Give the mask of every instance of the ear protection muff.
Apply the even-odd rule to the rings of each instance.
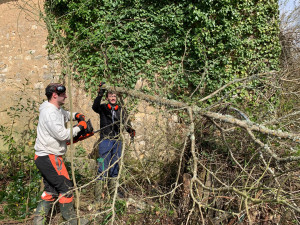
[[[116,112],[118,110],[119,106],[118,105],[114,106],[113,110],[114,109]],[[112,106],[108,103],[107,105],[110,110],[112,109]]]

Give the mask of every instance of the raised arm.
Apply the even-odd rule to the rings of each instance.
[[[104,83],[105,85],[105,82],[100,82],[98,90],[98,94],[94,101],[92,108],[96,113],[99,113],[101,109],[100,108],[100,104],[105,91],[105,89],[101,89],[101,87]]]

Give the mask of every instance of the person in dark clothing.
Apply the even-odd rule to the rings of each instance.
[[[100,118],[100,142],[99,147],[98,170],[98,174],[101,174],[98,181],[95,186],[95,195],[96,201],[100,200],[103,192],[104,183],[105,184],[107,180],[108,182],[110,194],[116,183],[116,179],[118,175],[119,171],[119,166],[118,162],[121,156],[122,145],[122,141],[120,139],[120,129],[121,121],[127,131],[133,139],[135,135],[135,130],[131,128],[130,124],[127,121],[127,116],[125,111],[121,105],[117,104],[117,94],[114,92],[106,91],[106,97],[107,103],[100,103],[104,95],[105,89],[101,89],[101,87],[104,83],[103,82],[99,84],[98,95],[95,99],[92,108],[95,112],[99,114]],[[120,198],[122,196],[121,192],[118,192]]]

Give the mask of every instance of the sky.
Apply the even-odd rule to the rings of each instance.
[[[297,28],[300,24],[300,0],[280,0],[278,1],[279,5],[279,8],[281,24],[281,27],[286,29],[290,29],[291,27],[295,27],[297,24]],[[297,10],[294,9],[298,8],[297,9]],[[293,12],[292,14],[290,13]]]
[[[279,9],[281,14],[285,12],[288,12],[293,10],[294,8],[295,10],[295,7],[300,5],[299,2],[300,0],[279,0]]]

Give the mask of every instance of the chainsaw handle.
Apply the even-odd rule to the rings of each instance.
[[[94,132],[90,132],[92,133],[88,133],[83,136],[81,135],[80,137],[76,138],[73,139],[73,144],[79,142],[77,141],[81,141],[94,135]],[[72,143],[68,142],[67,141],[67,145],[70,145]]]

